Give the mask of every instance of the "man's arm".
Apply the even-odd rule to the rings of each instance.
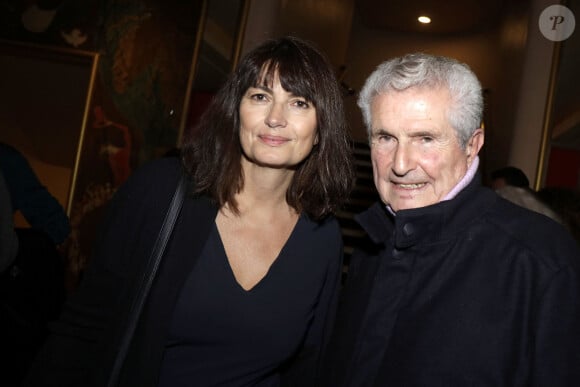
[[[556,273],[543,293],[540,300],[536,322],[535,336],[532,350],[534,351],[532,386],[580,386],[580,279],[576,268],[564,267]],[[580,260],[580,252],[577,248],[575,259]]]

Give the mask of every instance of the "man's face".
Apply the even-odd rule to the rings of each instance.
[[[375,96],[371,106],[371,155],[375,185],[383,202],[390,205],[394,211],[423,207],[440,202],[457,184],[465,174],[483,144],[483,130],[477,129],[464,150],[461,147],[455,131],[448,122],[447,113],[451,101],[448,90],[443,88],[429,89],[410,89],[400,92],[392,92]]]

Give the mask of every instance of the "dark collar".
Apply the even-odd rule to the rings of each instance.
[[[395,216],[388,211],[383,203],[376,203],[367,210],[355,217],[374,243],[381,244],[392,238],[394,245],[397,249],[406,249],[417,244],[444,239],[461,231],[470,223],[475,220],[488,208],[490,203],[497,199],[497,195],[491,190],[481,186],[480,180],[477,176],[473,181],[458,194],[455,198],[425,207],[398,211]]]

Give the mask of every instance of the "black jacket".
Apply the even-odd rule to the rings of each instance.
[[[548,218],[511,204],[474,180],[454,199],[423,208],[399,211],[394,217],[379,202],[357,218],[368,234],[369,241],[365,249],[353,254],[326,361],[326,385],[334,387],[391,386],[511,386],[580,386],[580,280],[578,267],[580,252],[574,240],[561,226]]]

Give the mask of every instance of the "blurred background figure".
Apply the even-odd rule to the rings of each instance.
[[[522,170],[513,166],[507,166],[493,171],[491,175],[491,180],[490,185],[500,196],[518,205],[549,217],[565,226],[572,234],[576,240],[580,242],[580,194],[577,190],[561,187],[545,187],[536,192],[530,187],[529,180]]]
[[[506,185],[495,190],[500,196],[520,206],[547,216],[560,223],[564,224],[564,223],[560,216],[546,203],[541,201],[537,196],[535,192],[528,188],[509,185]]]
[[[57,200],[42,184],[27,160],[16,148],[0,142],[0,219],[2,228],[0,234],[0,313],[0,355],[4,361],[0,385],[4,387],[18,386],[33,357],[46,336],[49,322],[57,318],[65,298],[64,261],[58,249],[63,246],[70,232],[69,220],[63,208]],[[13,217],[18,210],[31,227],[15,227]]]
[[[491,175],[491,188],[495,190],[499,195],[515,204],[546,216],[562,224],[565,224],[560,215],[547,203],[543,201],[538,197],[536,192],[530,187],[529,180],[525,173],[519,168],[512,166],[507,166],[493,171]]]
[[[525,188],[529,188],[529,180],[524,172],[520,169],[516,167],[511,166],[507,166],[493,171],[491,175],[491,187],[495,190],[503,187],[507,185],[517,187]]]
[[[11,199],[11,204],[13,211],[20,211],[32,229],[43,230],[57,246],[64,243],[70,232],[70,225],[68,216],[59,202],[46,188],[40,181],[27,160],[16,148],[4,143],[0,143],[0,170],[4,176]]]

